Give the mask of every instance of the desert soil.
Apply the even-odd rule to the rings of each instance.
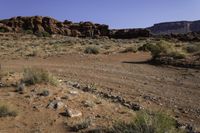
[[[56,96],[61,97],[65,91],[70,91],[70,89],[62,91],[64,90],[61,88],[71,88],[64,85],[65,82],[76,82],[80,84],[88,85],[93,84],[97,89],[97,91],[102,91],[106,93],[121,96],[127,100],[138,104],[142,107],[149,110],[169,112],[175,118],[184,123],[189,123],[200,129],[200,70],[163,66],[156,66],[146,63],[147,60],[151,58],[149,53],[139,53],[115,53],[108,55],[103,54],[95,55],[90,55],[78,53],[74,53],[57,56],[45,57],[47,58],[34,57],[11,59],[7,60],[6,58],[1,59],[2,69],[17,72],[22,72],[23,68],[28,67],[37,67],[49,70],[62,80],[63,86],[59,88],[49,87],[54,95],[51,96],[46,99],[41,97],[31,98],[27,98],[27,95],[31,95],[31,91],[26,94],[16,94],[11,86],[9,89],[0,89],[1,100],[11,103],[22,112],[15,118],[11,118],[1,119],[0,126],[1,127],[0,131],[1,133],[13,131],[20,132],[40,131],[45,132],[52,132],[52,130],[59,132],[65,132],[66,130],[63,125],[63,121],[70,119],[59,115],[60,111],[48,110],[44,107],[48,104],[48,101]],[[119,119],[130,120],[130,116],[134,115],[134,112],[118,103],[113,103],[106,99],[101,98],[103,104],[99,105],[95,108],[90,109],[82,107],[81,102],[83,100],[89,99],[94,101],[98,99],[98,96],[90,93],[83,92],[80,90],[75,90],[79,92],[77,97],[70,101],[66,101],[66,104],[83,112],[84,117],[91,116],[99,116],[95,126],[111,125],[110,121],[114,121]],[[35,87],[36,88],[44,88],[40,85]],[[100,116],[105,115],[105,118]],[[34,104],[36,107],[32,108]],[[33,86],[30,90],[34,88]]]

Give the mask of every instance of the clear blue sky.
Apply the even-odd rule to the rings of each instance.
[[[155,23],[168,21],[187,20],[196,20],[200,19],[200,0],[0,0],[0,19],[9,18],[15,16],[30,16],[37,15],[46,16],[50,16],[62,21],[66,19],[77,22],[82,21],[91,21],[99,23],[103,23],[107,24],[112,28],[136,28],[141,27],[141,28],[150,26]]]

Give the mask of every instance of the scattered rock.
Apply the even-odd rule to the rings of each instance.
[[[49,96],[49,94],[50,94],[48,90],[45,90],[43,91],[38,95],[43,96]]]
[[[60,101],[54,100],[53,101],[49,103],[47,107],[53,109],[60,109],[64,107],[64,103]]]
[[[95,106],[95,103],[93,101],[87,100],[82,102],[85,107],[91,107],[91,108]]]
[[[0,83],[0,87],[4,87],[4,85],[1,81]]]
[[[21,81],[17,87],[16,91],[22,93],[25,91],[25,83]]]
[[[141,108],[141,106],[137,104],[133,104],[132,102],[131,108],[135,111],[139,111]]]
[[[92,85],[88,85],[86,86],[82,89],[82,90],[86,92],[93,92],[97,89]]]
[[[186,124],[180,123],[177,121],[176,122],[177,125],[175,126],[180,129],[185,130],[186,133],[200,133],[197,131],[196,130],[193,126],[189,125],[191,124]]]
[[[81,112],[77,110],[69,109],[67,107],[66,111],[66,115],[73,118],[74,117],[78,117],[82,116],[82,113]]]
[[[78,93],[78,91],[69,91],[69,94],[73,95],[77,95]]]
[[[72,85],[74,88],[80,89],[80,84],[76,83]]]

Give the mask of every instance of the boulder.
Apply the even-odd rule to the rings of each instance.
[[[4,24],[0,23],[0,32],[11,32],[12,30],[12,28],[7,26]]]

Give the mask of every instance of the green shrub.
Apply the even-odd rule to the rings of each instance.
[[[2,33],[6,32],[6,30],[1,28],[0,27],[0,32],[4,32]]]
[[[168,56],[173,57],[175,59],[182,59],[186,58],[186,54],[182,52],[178,51],[173,51],[169,53]]]
[[[37,32],[34,34],[38,37],[50,37],[51,36],[48,32],[44,31],[45,32]]]
[[[153,57],[154,58],[160,56],[161,53],[163,53],[164,49],[161,48],[160,45],[148,43],[146,44],[145,44],[138,49],[141,51],[150,51]]]
[[[135,47],[127,47],[126,49],[122,51],[122,53],[126,53],[131,52],[136,53],[137,52],[137,48]]]
[[[58,86],[58,80],[51,74],[49,72],[42,69],[35,69],[31,68],[27,68],[25,69],[24,70],[23,77],[22,81],[29,85],[31,85],[43,83],[49,83],[56,86],[57,84]]]
[[[13,117],[17,116],[17,112],[15,110],[11,109],[12,108],[5,104],[0,104],[0,117],[2,117],[13,116]]]
[[[31,30],[27,30],[23,32],[26,34],[33,34],[33,31]]]
[[[164,41],[161,41],[155,44],[153,44],[149,43],[145,44],[138,49],[141,51],[150,51],[153,57],[154,58],[162,56],[166,56],[173,57],[175,59],[181,59],[186,57],[186,54],[181,51],[177,51],[174,46],[174,45],[168,42]]]
[[[85,48],[84,53],[91,54],[98,54],[99,53],[99,49],[98,48],[93,46],[88,46],[90,47],[86,47],[86,50]]]
[[[121,122],[114,125],[110,130],[111,133],[178,133],[181,132],[177,129],[176,128],[176,122],[172,118],[165,114],[161,113],[153,113],[153,114],[145,112],[139,112],[137,115],[137,116],[134,121],[129,123]]]

